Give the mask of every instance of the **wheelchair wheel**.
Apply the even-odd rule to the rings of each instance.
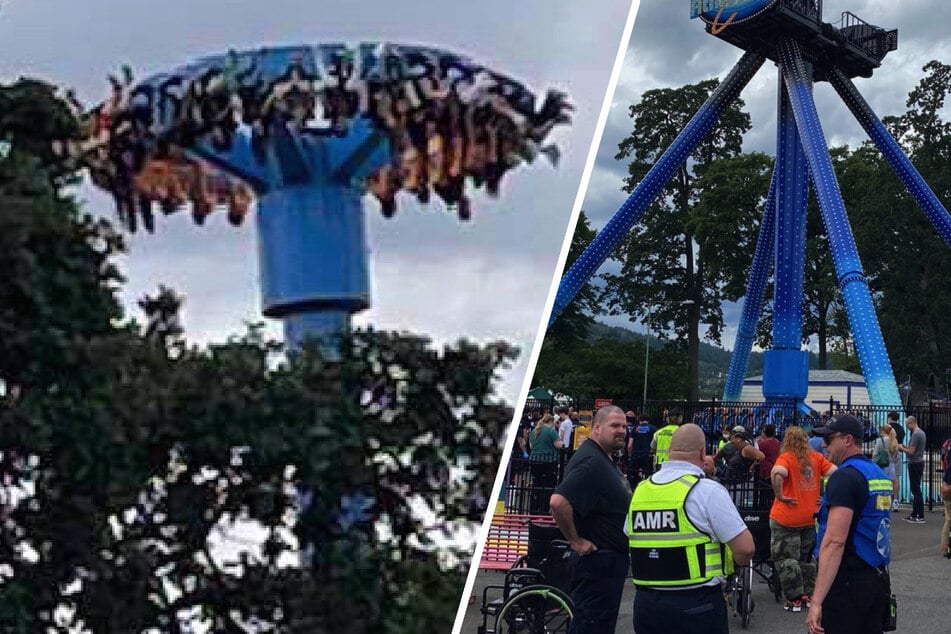
[[[752,566],[746,566],[739,569],[734,573],[731,585],[731,597],[734,614],[740,616],[742,626],[744,629],[749,625],[751,615],[754,609],[754,602],[752,596],[752,581],[753,571]]]
[[[565,593],[551,586],[533,585],[521,589],[510,597],[500,609],[496,617],[495,632],[499,634],[567,634],[572,617],[572,602]]]

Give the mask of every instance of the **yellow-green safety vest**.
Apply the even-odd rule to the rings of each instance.
[[[689,519],[684,508],[687,497],[700,478],[692,474],[686,474],[668,484],[658,484],[649,479],[641,482],[634,491],[625,525],[631,556],[633,581],[637,586],[661,587],[698,586],[715,578],[732,572],[732,557],[726,545],[715,541],[695,527]]]
[[[658,466],[668,459],[669,449],[674,431],[677,429],[677,425],[668,425],[658,430],[655,434],[656,442],[655,448],[656,454],[655,461]]]

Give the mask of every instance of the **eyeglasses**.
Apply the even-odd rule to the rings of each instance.
[[[823,437],[823,441],[826,445],[830,445],[833,439],[839,437],[844,437],[850,434],[836,432]]]

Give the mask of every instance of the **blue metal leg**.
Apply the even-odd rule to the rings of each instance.
[[[726,401],[739,401],[743,382],[748,366],[749,358],[770,272],[774,247],[776,171],[774,171],[770,186],[747,286],[741,315],[722,399]]]
[[[901,403],[896,384],[867,283],[861,265],[838,185],[834,173],[826,142],[811,94],[811,76],[801,56],[797,43],[787,39],[780,43],[781,68],[800,133],[830,244],[834,263],[861,365],[872,405],[894,406]]]
[[[806,243],[806,229],[808,194],[808,168],[785,87],[781,85],[779,92],[779,119],[777,132],[776,193],[777,214],[776,219],[775,281],[773,321],[773,349],[800,350],[802,337],[802,304],[804,292],[804,278]]]
[[[951,246],[951,216],[899,146],[848,77],[837,70],[828,76],[830,82],[880,151],[944,240]]]
[[[802,401],[808,392],[808,352],[801,348],[808,191],[808,170],[796,123],[785,87],[780,76],[778,99],[777,151],[775,175],[776,189],[776,239],[774,276],[773,349],[766,351],[764,358],[763,395],[769,401]]]
[[[712,128],[724,110],[738,95],[764,62],[765,58],[758,54],[746,52],[728,76],[700,109],[605,226],[561,280],[549,321],[549,327],[581,288],[605,261],[659,193],[678,168],[689,156],[701,140]]]

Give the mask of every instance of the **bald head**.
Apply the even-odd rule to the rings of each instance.
[[[620,414],[623,418],[624,414],[622,409],[615,405],[607,405],[598,409],[594,416],[592,425],[601,425],[606,422],[611,414]]]
[[[703,431],[698,425],[690,423],[679,426],[673,433],[669,450],[669,459],[689,462],[702,467],[705,453],[705,437]]]

